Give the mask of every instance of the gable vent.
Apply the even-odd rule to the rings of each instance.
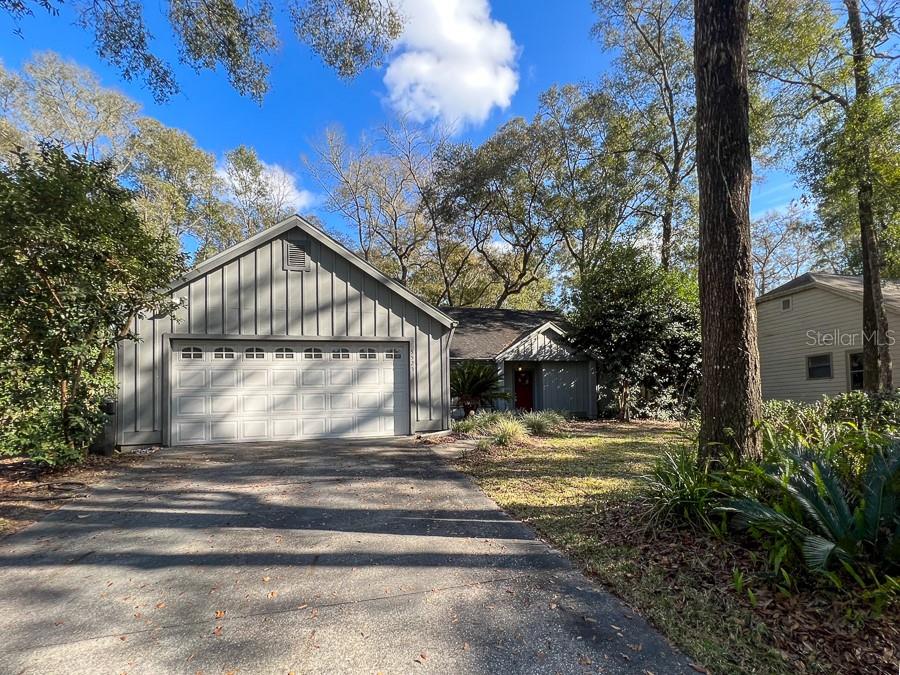
[[[294,271],[308,271],[308,259],[305,244],[304,242],[284,240],[284,269]]]

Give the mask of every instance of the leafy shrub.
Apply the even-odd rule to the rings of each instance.
[[[509,398],[509,394],[505,391],[502,376],[498,373],[495,363],[471,360],[466,360],[454,366],[450,372],[450,388],[452,397],[456,398],[467,416],[480,407],[492,405],[495,401]]]
[[[657,460],[650,474],[643,477],[648,493],[648,503],[647,518],[650,523],[656,525],[667,523],[686,523],[692,526],[705,528],[715,532],[717,529],[711,518],[712,511],[722,497],[716,475],[698,462],[696,447],[685,445],[669,449]]]
[[[543,435],[559,430],[565,423],[565,417],[557,411],[545,410],[525,413],[520,416],[520,420],[530,434],[535,435]]]
[[[866,428],[883,433],[890,434],[900,431],[900,393],[868,395],[858,391],[823,399],[821,403],[826,419],[835,422],[850,422],[861,428]]]
[[[784,401],[768,401],[764,405],[761,427],[766,460],[773,463],[782,462],[786,450],[801,449],[810,451],[820,456],[835,470],[851,489],[858,490],[863,474],[872,458],[891,444],[891,435],[900,430],[900,398],[896,395],[870,396],[857,391],[821,400],[813,404]]]
[[[119,342],[138,339],[130,330],[136,316],[145,311],[164,317],[177,305],[164,288],[185,269],[178,241],[166,231],[146,227],[134,203],[135,194],[122,186],[111,161],[93,162],[77,155],[71,156],[54,144],[42,144],[33,152],[17,151],[0,168],[0,397],[0,453],[25,454],[42,463],[57,465],[82,458],[101,425],[100,402],[109,391],[113,354]]]
[[[864,474],[861,493],[857,495],[842,482],[839,476],[822,457],[805,450],[790,453],[788,462],[769,469],[767,475],[779,498],[768,502],[750,498],[732,499],[718,510],[736,514],[738,522],[746,525],[755,536],[777,546],[785,545],[801,558],[810,572],[825,575],[837,582],[837,571],[845,571],[862,586],[867,585],[864,577],[873,578],[898,573],[900,567],[900,441],[873,456]]]
[[[528,435],[528,431],[522,422],[514,416],[500,416],[488,428],[489,435],[493,437],[493,441],[496,445],[503,446],[513,445],[523,440]]]
[[[84,457],[84,448],[101,434],[105,416],[100,409],[103,398],[114,393],[115,385],[111,360],[97,373],[87,377],[92,394],[81,399],[69,411],[69,435],[82,442],[75,445],[68,443],[65,436],[58,395],[46,378],[41,374],[39,365],[24,366],[15,358],[0,364],[0,456],[26,456],[37,463],[49,466],[61,466],[81,461]]]

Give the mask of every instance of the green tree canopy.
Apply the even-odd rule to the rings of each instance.
[[[566,299],[569,310],[568,319],[572,325],[571,337],[577,346],[597,359],[599,377],[615,391],[619,418],[629,420],[635,404],[672,409],[677,414],[693,405],[699,381],[699,305],[696,282],[683,273],[666,271],[649,254],[635,247],[618,244],[609,246],[592,270],[571,290]]]
[[[168,231],[152,231],[144,226],[133,205],[134,195],[118,183],[111,161],[91,162],[80,156],[70,156],[58,147],[44,145],[35,153],[20,152],[12,164],[0,170],[0,381],[0,446],[7,450],[32,453],[49,462],[80,457],[97,430],[99,397],[108,392],[111,351],[118,342],[135,339],[130,326],[139,312],[167,312],[172,308],[164,289],[184,268],[178,244]]]

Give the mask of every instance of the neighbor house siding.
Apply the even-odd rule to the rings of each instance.
[[[166,318],[140,317],[133,328],[139,341],[122,343],[117,355],[119,390],[119,442],[125,445],[163,442],[166,421],[165,336],[173,334],[237,336],[284,336],[328,339],[337,336],[409,339],[410,348],[412,432],[447,429],[449,424],[448,341],[449,329],[426,312],[315,239],[306,240],[310,265],[308,272],[285,272],[282,263],[283,234],[173,290],[171,296],[185,305]]]
[[[819,288],[808,288],[789,295],[776,297],[759,303],[757,307],[763,397],[767,399],[787,399],[812,402],[826,395],[834,395],[849,391],[848,354],[861,351],[862,305],[860,301]],[[831,353],[832,377],[827,379],[807,379],[807,357]],[[836,333],[845,336],[856,336],[856,344],[811,344],[811,337]],[[900,349],[894,345],[892,352],[895,383],[900,375]],[[888,312],[889,326],[900,335],[900,315]],[[790,298],[791,309],[782,310],[783,298]]]

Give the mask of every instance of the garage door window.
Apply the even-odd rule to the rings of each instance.
[[[235,353],[233,349],[229,347],[219,347],[214,349],[214,359],[235,359]]]
[[[359,350],[359,359],[376,359],[377,355],[375,349],[371,348],[364,348]]]
[[[350,353],[349,349],[345,348],[332,349],[332,359],[350,359]]]
[[[306,348],[304,351],[304,359],[323,359],[323,353],[321,349],[317,348]]]
[[[395,348],[394,349],[390,349],[385,352],[385,358],[388,360],[399,360],[401,357],[401,351]]]
[[[294,359],[294,351],[290,348],[281,347],[276,349],[274,353],[275,359]]]
[[[201,348],[197,347],[184,347],[181,351],[181,358],[187,360],[202,359],[202,352]]]
[[[261,348],[255,347],[245,348],[245,359],[264,359],[264,350]]]

